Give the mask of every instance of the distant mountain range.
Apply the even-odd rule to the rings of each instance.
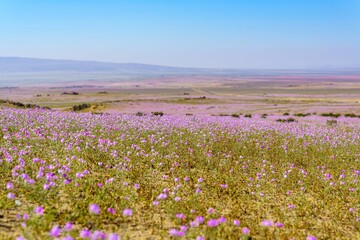
[[[222,69],[200,68],[193,68],[175,67],[133,63],[115,63],[107,62],[87,61],[65,60],[41,59],[33,58],[11,57],[0,57],[0,73],[33,73],[66,72],[88,73],[93,72],[101,72],[114,73],[128,75],[156,75],[201,74],[217,74],[226,75],[230,74],[251,75],[266,75],[309,74],[324,74],[328,73],[333,74],[340,74],[344,73],[351,74],[360,74],[360,68],[328,68],[294,69]]]

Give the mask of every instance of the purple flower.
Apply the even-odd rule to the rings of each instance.
[[[100,231],[96,230],[97,231],[94,231],[91,237],[92,240],[101,240],[106,239],[106,233],[104,233]]]
[[[89,212],[95,214],[100,214],[100,207],[96,204],[90,204],[89,208]]]
[[[263,220],[260,225],[265,227],[269,227],[273,226],[273,222],[269,220]]]
[[[39,206],[35,208],[34,211],[35,214],[40,216],[44,214],[44,207],[40,206]]]
[[[67,222],[66,224],[65,222],[64,230],[67,231],[71,231],[73,227],[73,224],[71,222]]]
[[[184,225],[182,226],[180,226],[180,231],[185,232],[188,230],[188,227]]]
[[[233,221],[233,223],[235,226],[239,226],[240,225],[240,221],[236,219]]]
[[[158,195],[157,199],[166,199],[167,198],[167,194],[166,193],[162,193]]]
[[[110,233],[108,237],[108,240],[120,240],[120,236],[119,235],[114,233]]]
[[[297,207],[295,205],[291,204],[287,206],[289,207],[287,208],[291,209],[295,209]]]
[[[123,215],[126,216],[132,216],[133,212],[132,209],[129,209],[127,208],[123,210]]]
[[[82,229],[79,235],[80,238],[90,238],[91,236],[91,231],[87,229],[83,229],[83,231]]]
[[[174,201],[175,200],[177,202],[178,202],[182,199],[179,197],[175,197]]]
[[[318,239],[314,236],[308,236],[307,235],[306,240],[316,240]]]
[[[12,189],[13,187],[13,183],[12,182],[8,182],[6,186],[6,189]]]
[[[8,199],[13,199],[17,196],[13,193],[8,193],[7,196]]]
[[[201,224],[202,223],[204,222],[204,217],[202,216],[197,216],[195,220],[196,221]]]
[[[245,227],[243,228],[242,229],[242,234],[247,235],[250,233],[250,229]]]
[[[171,236],[180,237],[181,237],[185,236],[185,232],[179,231],[175,229],[170,229],[169,232]]]
[[[22,236],[18,236],[20,237],[16,237],[16,240],[27,240]]]
[[[181,213],[177,213],[179,214],[176,214],[176,218],[181,219],[187,218],[186,217],[186,215]]]
[[[281,228],[285,225],[284,224],[280,222],[276,222],[275,225],[276,227]]]
[[[115,209],[112,208],[108,208],[108,212],[112,214],[115,214]]]
[[[62,240],[74,240],[74,238],[70,236],[66,236],[62,238],[60,239]]]
[[[196,240],[205,240],[205,237],[201,236],[197,236]]]
[[[217,219],[210,219],[209,221],[208,219],[207,225],[210,227],[214,227],[218,226],[219,223]]]
[[[218,223],[226,223],[226,221],[227,221],[225,217],[222,216],[217,219]]]
[[[61,233],[61,228],[57,225],[53,227],[50,231],[50,236],[53,237],[59,237]]]

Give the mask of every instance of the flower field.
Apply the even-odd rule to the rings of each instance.
[[[325,118],[315,117],[303,118],[297,122],[279,122],[271,117],[240,118],[208,116],[165,116],[76,113],[34,109],[26,110],[3,108],[0,113],[0,239],[128,239],[308,239],[360,239],[360,119],[339,119],[337,124],[328,125]]]

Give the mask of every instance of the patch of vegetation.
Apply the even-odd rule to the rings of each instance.
[[[296,119],[289,117],[291,118],[283,119],[279,119],[275,120],[278,122],[287,123],[293,122],[297,122]]]
[[[240,116],[241,115],[234,113],[230,115],[232,116],[230,117],[239,118]]]
[[[76,105],[71,108],[72,111],[80,111],[91,108],[91,104],[83,103],[85,104]]]
[[[20,102],[8,100],[0,100],[0,103],[12,105],[20,108],[25,108],[34,109],[32,108],[46,109],[50,110],[50,108],[48,107],[43,107],[33,104],[25,104]]]
[[[360,115],[358,115],[351,113],[347,113],[349,114],[344,114],[344,117],[356,118],[360,118]]]
[[[312,114],[310,113],[297,113],[293,115],[299,117],[304,117],[309,116]]]
[[[333,113],[329,112],[331,113],[323,113],[319,116],[328,117],[330,117],[337,118],[341,116],[341,114],[339,113]]]
[[[74,91],[70,92],[64,92],[60,94],[62,95],[79,95],[79,93]]]
[[[330,126],[333,126],[337,125],[338,122],[335,120],[327,120],[326,124]]]
[[[145,113],[138,111],[140,112],[138,112],[134,115],[138,116],[142,116],[147,115]]]
[[[263,119],[267,118],[268,114],[261,114],[261,118],[265,118]]]
[[[252,118],[252,114],[245,114],[244,117],[248,118]]]
[[[157,112],[151,112],[153,116],[163,116],[164,114],[164,113],[160,111],[155,111]]]
[[[287,112],[283,113],[283,116],[287,116],[291,115]]]

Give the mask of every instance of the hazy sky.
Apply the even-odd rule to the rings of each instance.
[[[0,56],[11,56],[108,61],[117,62],[130,62],[193,67],[267,68],[280,68],[326,66],[360,66],[360,0],[207,0],[0,0]]]

